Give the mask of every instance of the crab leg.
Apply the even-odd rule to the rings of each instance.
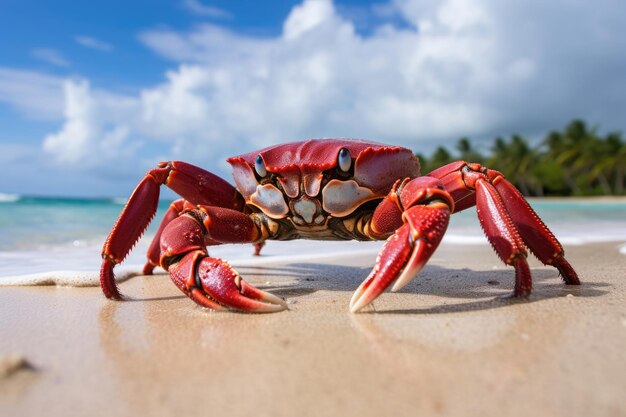
[[[558,269],[565,283],[569,285],[580,285],[580,281],[575,271],[564,257],[564,249],[560,243],[549,229],[530,206],[526,200],[514,186],[501,175],[499,175],[492,181],[503,199],[514,222],[526,244],[537,258],[545,265],[552,265]]]
[[[189,210],[196,207],[183,199],[180,199],[173,202],[168,209],[165,214],[152,241],[147,252],[147,261],[143,269],[143,275],[151,275],[155,267],[159,265],[160,253],[160,239],[164,229],[170,222],[179,216],[185,210]]]
[[[271,294],[256,288],[244,281],[235,269],[222,259],[209,257],[205,245],[205,240],[209,239],[227,243],[244,243],[253,242],[259,237],[259,232],[252,220],[247,215],[233,210],[199,205],[199,209],[184,214],[170,222],[164,229],[161,240],[161,266],[168,271],[172,280],[179,289],[198,304],[204,307],[214,309],[228,308],[251,312],[277,312],[287,308],[285,301]]]
[[[160,241],[163,231],[167,225],[184,211],[194,210],[196,206],[183,199],[180,199],[173,202],[167,210],[151,243],[147,252],[147,261],[143,269],[143,275],[151,275],[155,267],[159,266],[160,254]],[[218,245],[221,243],[211,240],[205,240],[205,246]],[[259,255],[260,247],[262,247],[264,243],[255,243],[255,255]]]
[[[103,246],[102,255],[103,261],[100,274],[101,286],[106,297],[120,299],[121,295],[116,287],[113,269],[115,265],[121,263],[145,230],[156,213],[161,185],[166,185],[192,204],[203,204],[221,207],[225,207],[241,211],[243,207],[243,199],[233,186],[217,176],[192,165],[182,162],[175,161],[160,163],[157,168],[150,170],[136,187],[112,229]]]
[[[498,255],[504,262],[516,268],[516,283],[514,295],[528,295],[532,287],[530,273],[525,259],[526,255],[525,246],[543,263],[557,268],[566,284],[579,286],[580,282],[575,271],[564,257],[564,251],[560,243],[516,188],[498,171],[486,169],[478,164],[469,164],[463,161],[459,161],[447,165],[432,172],[428,175],[441,179],[446,189],[454,197],[457,212],[476,204],[479,219],[488,238]]]
[[[350,312],[357,312],[370,303],[395,281],[391,291],[397,291],[410,282],[424,266],[438,246],[447,228],[450,213],[453,207],[453,203],[448,193],[442,189],[440,181],[432,178],[421,177],[408,182],[406,181],[398,188],[394,187],[388,200],[396,201],[403,210],[401,218],[404,223],[387,241],[381,250],[372,271],[355,292],[350,303]],[[397,210],[383,201],[374,214],[371,229],[380,231],[389,230],[389,223],[396,223],[395,216],[386,216],[380,211],[393,212]]]
[[[499,194],[493,185],[483,180],[477,180],[476,185],[476,204],[479,220],[490,243],[500,258],[505,264],[514,266],[516,275],[514,296],[524,296],[529,295],[532,289],[532,281],[529,268],[526,260],[527,254],[524,244]]]

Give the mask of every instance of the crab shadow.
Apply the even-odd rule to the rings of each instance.
[[[512,268],[506,268],[491,270],[474,270],[466,268],[446,268],[434,265],[427,265],[411,282],[396,294],[420,294],[440,297],[442,301],[441,305],[421,308],[383,310],[371,308],[361,312],[365,314],[423,314],[450,313],[500,308],[515,304],[533,303],[548,299],[570,296],[579,297],[596,297],[606,295],[611,284],[601,282],[584,282],[579,286],[564,285],[557,272],[551,268],[531,268],[533,279],[533,292],[529,297],[521,298],[510,297],[514,287],[514,272]],[[259,266],[238,268],[244,277],[249,275],[256,278],[289,277],[294,280],[288,285],[273,285],[269,280],[262,288],[288,300],[308,295],[321,290],[352,293],[369,274],[372,267],[362,267],[315,263],[294,263],[279,267]],[[456,298],[454,302],[445,301]]]

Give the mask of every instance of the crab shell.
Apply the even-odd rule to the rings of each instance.
[[[233,169],[233,176],[239,191],[247,203],[258,208],[271,218],[278,219],[286,217],[289,212],[288,200],[298,200],[304,205],[306,201],[321,200],[324,211],[335,217],[342,217],[350,214],[365,202],[385,197],[398,179],[419,177],[419,163],[412,151],[404,148],[359,140],[341,139],[313,139],[305,141],[278,145],[227,159]],[[342,148],[348,149],[351,159],[351,177],[347,178],[325,173],[331,170],[338,170],[338,155]],[[255,161],[260,154],[270,181],[264,181],[254,172]]]

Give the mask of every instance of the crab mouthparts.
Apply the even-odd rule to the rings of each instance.
[[[324,222],[324,217],[321,213],[321,204],[317,199],[313,199],[305,195],[297,200],[290,202],[290,207],[293,214],[293,220],[296,224],[303,225],[320,224]]]

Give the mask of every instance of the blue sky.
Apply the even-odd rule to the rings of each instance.
[[[4,167],[0,193],[84,196],[125,196],[146,170],[162,159],[184,159],[231,179],[224,157],[275,143],[314,137],[361,137],[406,146],[426,154],[439,145],[452,145],[460,136],[468,136],[486,148],[494,136],[519,133],[536,138],[578,116],[607,130],[623,130],[626,118],[626,28],[626,5],[617,0],[605,0],[594,3],[572,0],[503,2],[496,0],[411,0],[349,1],[313,0],[260,2],[196,0],[112,1],[107,2],[4,0],[0,9],[0,161]]]

